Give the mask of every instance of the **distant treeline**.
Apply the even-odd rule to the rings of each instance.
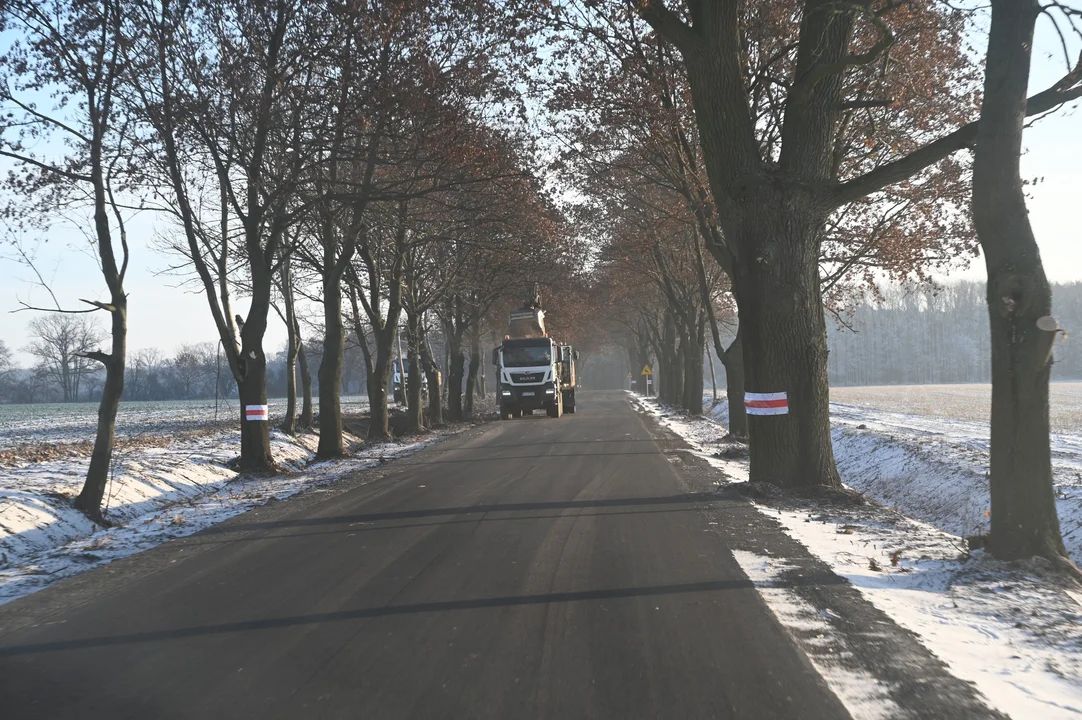
[[[990,382],[990,356],[989,327],[985,284],[980,282],[958,282],[936,288],[909,289],[896,286],[885,287],[879,300],[870,299],[841,317],[844,324],[828,320],[829,374],[832,385],[920,384],[970,382]],[[1053,285],[1053,315],[1069,335],[1055,344],[1052,380],[1082,379],[1082,282]]]
[[[99,337],[82,327],[85,319],[69,320],[70,316],[59,316],[62,332],[53,332],[47,345],[36,341],[31,353],[35,361],[30,367],[20,367],[12,361],[12,352],[0,341],[0,404],[18,404],[64,402],[91,402],[100,400],[104,378],[100,364],[77,355],[93,346],[83,347],[66,339],[81,333],[91,338]],[[127,401],[162,401],[237,397],[236,383],[215,342],[183,344],[168,354],[156,348],[147,348],[129,353],[123,398]],[[349,342],[346,347],[342,376],[341,393],[351,395],[366,393],[366,371],[363,354],[356,342]],[[269,397],[284,397],[286,393],[286,354],[284,349],[269,355],[267,386]],[[306,342],[306,353],[311,369],[313,391],[318,393],[319,384],[317,371],[322,355],[322,342],[317,338]],[[446,349],[439,332],[432,332],[429,337],[430,346],[442,356]]]

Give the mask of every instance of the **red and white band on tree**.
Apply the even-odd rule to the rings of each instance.
[[[247,405],[245,408],[245,419],[248,421],[268,421],[269,415],[268,405]]]
[[[752,415],[777,415],[788,414],[789,410],[786,392],[768,393],[758,393],[746,392],[744,401],[747,414]]]

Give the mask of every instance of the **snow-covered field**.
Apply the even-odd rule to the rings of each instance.
[[[960,678],[973,684],[993,707],[1017,719],[1082,717],[1082,594],[1040,562],[1000,563],[980,552],[968,553],[962,536],[987,528],[988,420],[980,420],[980,385],[914,388],[844,388],[831,394],[844,402],[832,403],[834,450],[843,482],[886,505],[854,509],[757,506],[899,624],[910,630]],[[1052,444],[1059,513],[1069,551],[1077,562],[1082,556],[1082,429],[1073,424],[1074,432],[1056,432]],[[688,420],[648,402],[643,407],[680,435],[733,482],[747,481],[747,459],[722,457],[726,403],[710,409],[703,420]],[[823,676],[858,716],[891,716],[889,704],[868,703],[868,690],[831,672]],[[757,585],[784,564],[784,558],[738,558]],[[807,631],[788,599],[766,597],[782,624],[790,624],[794,633]],[[1053,404],[1069,415],[1082,384],[1053,385]],[[879,393],[887,410],[874,407]]]
[[[439,438],[433,434],[405,442],[363,446],[358,438],[347,437],[353,448],[350,459],[312,464],[318,436],[304,432],[295,437],[272,431],[272,453],[284,472],[272,475],[240,476],[227,465],[239,450],[239,433],[235,422],[199,425],[205,403],[133,403],[124,405],[119,426],[125,441],[118,444],[102,510],[115,527],[99,528],[70,506],[85,477],[94,428],[77,406],[64,408],[72,412],[58,413],[49,406],[29,406],[35,417],[18,426],[10,413],[0,434],[0,604],[37,590],[56,581],[140,551],[174,537],[190,534],[265,502],[336,481],[349,473],[413,451]],[[36,454],[23,453],[29,437]],[[347,410],[358,410],[359,402],[343,403]],[[21,451],[4,453],[4,447]]]
[[[232,427],[238,422],[240,410],[238,402],[234,399],[215,401],[206,399],[162,402],[125,401],[120,405],[117,421],[117,437],[122,440],[189,432],[205,432],[211,429]],[[98,403],[56,403],[25,405],[0,405],[0,452],[23,444],[93,442],[97,419]],[[365,411],[369,402],[366,396],[351,396],[341,398],[343,414]],[[273,399],[268,402],[272,424],[285,415],[286,402],[281,399]]]
[[[922,416],[929,416],[987,424],[990,415],[991,399],[991,386],[987,384],[949,384],[943,385],[880,386],[864,387],[831,387],[831,398],[834,403],[866,408],[878,411],[887,411]],[[1082,433],[1082,382],[1052,382],[1050,386],[1050,423],[1052,431]]]

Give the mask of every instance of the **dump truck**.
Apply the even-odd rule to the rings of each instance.
[[[499,407],[501,419],[508,420],[543,409],[550,417],[559,418],[564,412],[574,413],[576,409],[576,383],[575,362],[579,354],[570,345],[560,344],[547,335],[539,295],[509,314],[509,330],[500,345],[492,350],[492,359],[499,382]]]

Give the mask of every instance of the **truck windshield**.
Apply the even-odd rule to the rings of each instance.
[[[503,362],[505,367],[524,367],[548,365],[551,363],[551,350],[549,346],[526,346],[524,347],[517,347],[505,348],[503,352]]]

